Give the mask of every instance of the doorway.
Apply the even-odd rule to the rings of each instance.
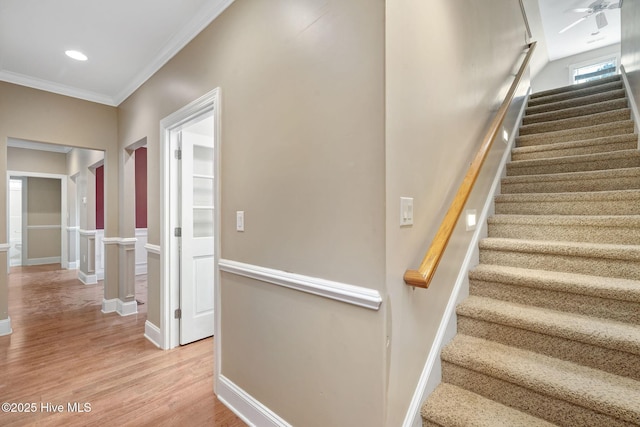
[[[169,348],[190,343],[214,335],[215,318],[219,311],[215,309],[218,280],[217,258],[219,253],[218,172],[219,156],[218,151],[219,127],[218,90],[214,90],[161,121],[162,137],[162,167],[161,254],[161,324],[162,348]]]

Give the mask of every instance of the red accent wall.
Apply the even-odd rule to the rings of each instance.
[[[136,221],[136,228],[147,228],[147,149],[143,147],[135,150],[135,199]]]
[[[96,187],[95,191],[96,199],[96,229],[104,229],[104,166],[101,166],[95,169],[95,178]]]

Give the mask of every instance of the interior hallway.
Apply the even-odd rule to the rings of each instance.
[[[115,313],[105,314],[100,312],[103,295],[102,280],[96,285],[85,286],[79,281],[75,270],[60,270],[59,264],[31,267],[13,267],[9,276],[9,302],[13,331],[11,335],[0,337],[0,403],[36,403],[37,413],[0,413],[0,426],[40,425],[44,426],[129,425],[189,425],[242,426],[246,425],[218,400],[213,393],[213,339],[208,339],[167,351],[160,350],[143,337],[146,317],[146,276],[136,276],[136,298],[140,303],[137,315],[122,317]],[[67,403],[90,403],[90,412],[69,413]],[[53,413],[40,410],[48,403],[65,407],[63,413]]]

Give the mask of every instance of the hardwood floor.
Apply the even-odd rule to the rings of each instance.
[[[34,409],[32,413],[0,413],[0,426],[86,426],[90,425],[115,426],[241,426],[246,425],[218,400],[213,393],[213,339],[208,339],[168,351],[159,350],[143,337],[146,317],[146,278],[140,275],[136,285],[139,314],[121,318],[117,313],[104,314],[100,312],[103,294],[102,284],[86,286],[76,279],[77,271],[59,270],[59,264],[33,267],[13,267],[9,276],[9,312],[14,333],[0,338],[0,403],[9,402],[16,409]]]

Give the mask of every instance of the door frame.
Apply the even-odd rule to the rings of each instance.
[[[176,280],[171,280],[172,272],[177,270],[176,265],[178,250],[177,245],[171,229],[176,220],[172,208],[176,206],[176,191],[171,190],[177,176],[177,163],[172,161],[175,147],[170,138],[171,132],[176,130],[193,119],[209,111],[213,111],[214,125],[214,204],[215,208],[214,213],[214,289],[215,331],[216,341],[220,343],[220,306],[219,291],[220,273],[219,266],[220,246],[220,173],[221,99],[220,88],[216,88],[161,120],[160,125],[161,184],[160,193],[161,204],[160,221],[160,326],[161,348],[170,349],[179,345],[179,320],[174,317],[175,309],[179,307],[179,285]],[[220,344],[216,348],[216,373],[219,368],[219,354]]]
[[[68,235],[66,227],[67,221],[67,175],[33,172],[7,170],[7,218],[9,218],[9,188],[11,177],[36,178],[59,179],[61,186],[61,222],[60,226],[61,240],[61,252],[60,263],[62,269],[69,269],[68,252]],[[23,232],[27,226],[24,222],[24,215],[25,213],[24,198],[28,189],[26,178],[23,182]],[[28,248],[27,240],[29,235],[25,233],[23,236],[23,260],[27,259],[26,256]],[[7,235],[9,235],[9,222],[7,219]]]

